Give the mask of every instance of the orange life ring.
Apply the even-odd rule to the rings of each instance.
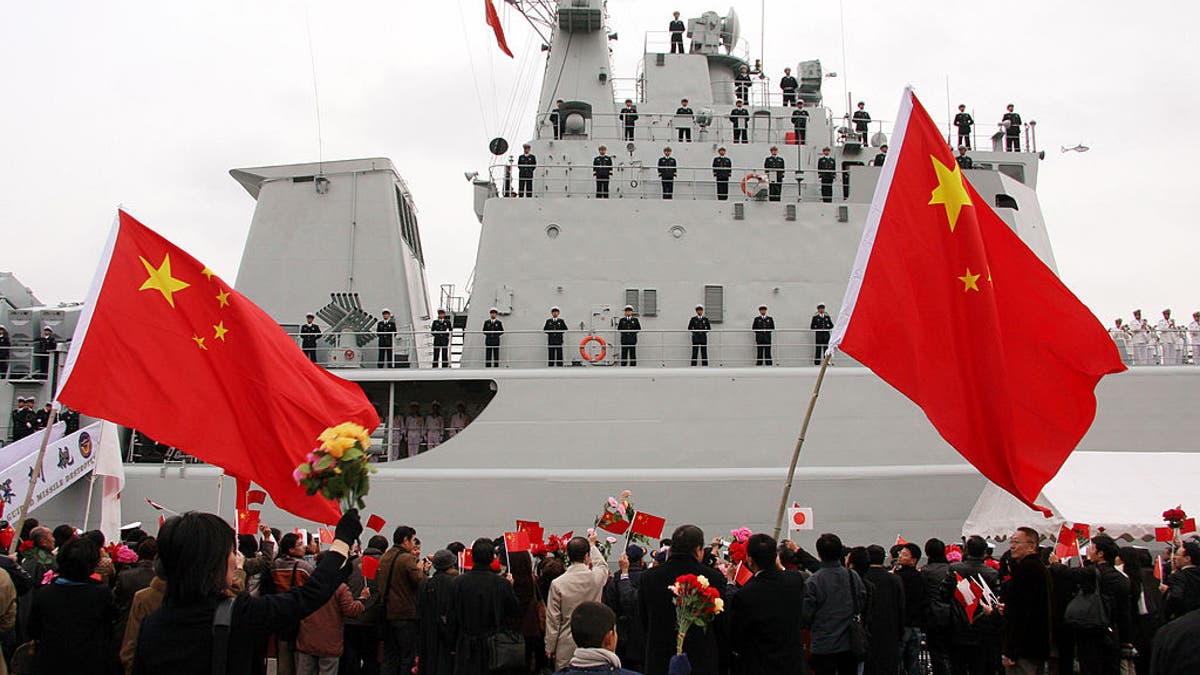
[[[605,359],[607,351],[607,345],[604,339],[596,335],[591,335],[586,337],[580,342],[579,349],[582,358],[587,361],[593,363],[599,362]],[[600,350],[597,355],[593,356],[589,354],[586,348],[589,343],[594,341],[600,344]]]
[[[755,195],[747,190],[747,181],[751,179],[756,179],[760,184],[765,183],[767,179],[762,175],[754,173],[748,173],[743,178],[741,182],[741,189],[746,196],[752,197]]]

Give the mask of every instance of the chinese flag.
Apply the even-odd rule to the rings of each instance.
[[[1043,486],[1053,477],[1095,419],[1094,388],[1102,376],[1124,370],[1114,342],[1093,315],[985,202],[959,169],[944,138],[912,92],[906,88],[887,160],[882,170],[831,344],[852,356],[919,406],[943,438],[988,479],[1047,516],[1049,510],[1033,505]],[[1030,330],[1030,312],[1037,314],[1037,330]]]
[[[528,521],[516,520],[517,531],[526,533],[531,544],[544,544],[544,529],[538,521]]]
[[[1184,521],[1180,530],[1180,534],[1187,534],[1192,533],[1197,531],[1197,527],[1195,518],[1188,518],[1184,520]]]
[[[247,494],[247,500],[248,504],[257,504],[259,505],[264,504],[267,496],[266,492],[262,490],[250,490]]]
[[[508,532],[504,534],[505,547],[508,553],[529,552],[530,548],[530,541],[526,531],[518,531],[516,532]]]
[[[646,513],[636,512],[630,529],[633,534],[639,534],[655,540],[661,537],[666,523],[665,519]]]
[[[1058,558],[1063,559],[1078,556],[1080,553],[1077,536],[1077,531],[1065,523],[1063,523],[1058,534],[1055,550],[1055,554]]]
[[[753,578],[754,574],[744,563],[738,563],[735,571],[734,582],[739,586],[743,586]]]
[[[1161,555],[1157,555],[1154,562],[1153,573],[1154,578],[1160,581],[1164,580],[1163,579],[1163,564]]]
[[[237,534],[242,535],[252,535],[257,534],[259,528],[261,515],[259,511],[250,511],[238,509],[237,514],[238,519],[237,526]]]
[[[619,519],[611,512],[605,511],[598,521],[597,526],[602,529],[614,534],[619,535],[624,534],[630,527],[629,521]],[[635,523],[636,521],[636,513],[635,515]]]
[[[367,520],[366,527],[371,529],[377,532],[381,532],[386,525],[385,519],[373,513]]]
[[[360,388],[312,364],[278,323],[198,261],[121,210],[109,240],[68,354],[58,400],[83,413],[137,429],[158,441],[176,447],[241,479],[261,485],[279,507],[308,520],[332,524],[339,517],[336,502],[306,495],[291,476],[324,429],[349,420],[373,430],[380,420]]]
[[[497,12],[493,4],[492,0],[485,0],[486,23],[492,27],[499,48],[507,55],[511,58],[514,57],[507,44],[504,32]]]
[[[320,543],[324,545],[332,545],[334,542],[334,530],[322,527],[318,531]]]
[[[1175,531],[1169,527],[1155,527],[1155,538],[1156,542],[1165,543],[1173,542],[1175,537]]]
[[[366,556],[361,559],[361,564],[363,576],[368,579],[375,579],[380,563],[380,559],[375,557]]]

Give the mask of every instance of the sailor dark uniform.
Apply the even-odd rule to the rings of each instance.
[[[958,133],[957,137],[958,141],[956,145],[971,149],[971,134],[974,123],[972,116],[965,112],[960,112],[955,115],[954,122]]]
[[[625,140],[634,140],[634,134],[635,124],[638,119],[637,109],[636,106],[628,106],[621,109],[619,117],[623,124],[624,130],[624,136]]]
[[[35,430],[41,430],[46,428],[50,418],[50,411],[48,411],[44,408],[37,410],[34,414],[34,424]]]
[[[448,319],[435,319],[431,324],[430,328],[433,338],[433,367],[441,367],[445,368],[449,367],[449,347],[452,324]]]
[[[749,103],[749,95],[751,90],[752,82],[749,73],[739,72],[734,79],[734,85],[736,98],[741,100],[748,105]]]
[[[36,417],[35,411],[27,408],[19,408],[12,413],[12,439],[15,441],[30,435],[35,431]]]
[[[380,320],[376,325],[376,331],[378,338],[378,368],[392,368],[394,364],[393,350],[394,336],[397,329],[394,319]]]
[[[819,179],[821,186],[822,201],[828,203],[832,202],[833,190],[833,184],[836,177],[836,160],[831,156],[823,156],[818,158],[817,165]]]
[[[958,165],[961,169],[973,169],[973,161],[970,157],[965,154],[955,155],[955,160]]]
[[[691,142],[691,129],[694,113],[691,107],[683,106],[676,109],[676,116],[679,117],[683,116],[683,119],[677,119],[678,129],[678,140],[681,142]]]
[[[34,350],[35,374],[39,376],[46,376],[49,371],[49,354],[55,350],[57,346],[57,341],[53,335],[43,335],[35,339],[34,344]]]
[[[672,20],[669,25],[671,49],[672,54],[676,53],[685,54],[683,39],[686,26],[684,22],[680,20]]]
[[[640,322],[637,317],[622,317],[618,322],[617,329],[620,336],[621,349],[620,354],[620,366],[637,366],[637,361],[636,351],[637,349],[638,333],[641,329]]]
[[[563,349],[564,335],[567,330],[567,325],[564,319],[551,317],[546,320],[543,329],[547,336],[548,362],[548,367],[560,367],[564,365],[563,360]]]
[[[532,197],[534,173],[537,165],[537,160],[535,155],[527,152],[519,156],[517,160],[519,178],[518,185],[518,197]]]
[[[814,364],[819,365],[824,357],[827,349],[830,338],[830,331],[834,326],[832,317],[828,313],[822,314],[818,313],[813,315],[810,325],[810,329],[815,331],[814,337],[815,341]]]
[[[696,366],[698,359],[701,366],[708,366],[707,333],[712,328],[708,318],[703,316],[692,316],[688,325],[688,330],[691,331],[691,338],[692,348],[690,366]]]
[[[728,199],[729,182],[731,174],[731,169],[732,165],[729,156],[718,156],[714,158],[712,163],[713,173],[716,183],[716,187],[717,199],[723,201]]]
[[[771,348],[772,340],[772,333],[775,328],[775,324],[772,316],[760,314],[754,318],[752,326],[754,333],[756,348],[756,366],[773,365]]]
[[[798,143],[801,145],[805,144],[806,129],[809,118],[809,112],[805,109],[799,108],[793,111],[791,118],[795,131]]]
[[[563,128],[562,126],[565,121],[560,114],[561,113],[557,105],[549,114],[548,119],[553,129],[553,137],[556,141],[561,138]]]
[[[872,165],[876,167],[881,167],[885,164],[886,160],[886,153],[880,152],[875,156],[873,160]]]
[[[795,77],[787,75],[780,80],[780,87],[783,93],[783,107],[794,106],[796,102],[796,92],[798,88],[798,83]]]
[[[483,331],[485,335],[485,367],[498,367],[499,363],[499,359],[501,336],[504,331],[502,322],[498,319],[489,319],[483,323]]]
[[[304,354],[313,363],[317,363],[317,341],[321,333],[320,328],[314,323],[306,323],[301,326],[299,331],[301,335],[302,349]]]
[[[870,116],[865,110],[861,109],[855,111],[852,116],[855,128],[859,135],[864,146],[869,146],[868,139]]]
[[[596,181],[596,198],[601,199],[607,199],[609,196],[609,182],[611,177],[613,164],[612,157],[608,155],[597,155],[593,161],[593,171]]]
[[[662,189],[662,198],[668,200],[672,199],[673,195],[673,185],[675,177],[677,173],[677,163],[675,158],[666,156],[658,158],[658,173],[660,178]]]
[[[1008,112],[1003,115],[1002,121],[1010,122],[1006,132],[1006,151],[1020,152],[1020,134],[1022,121],[1020,115],[1014,112]]]
[[[770,155],[764,161],[764,166],[767,171],[767,175],[769,180],[769,201],[781,201],[781,193],[784,177],[785,162],[782,156],[775,155]]]
[[[731,111],[729,117],[731,123],[733,127],[733,143],[748,143],[748,128],[749,113],[748,109],[735,107]]]
[[[6,378],[8,373],[11,344],[11,340],[7,332],[0,333],[0,379]]]

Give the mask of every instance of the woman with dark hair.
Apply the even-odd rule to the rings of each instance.
[[[517,599],[518,610],[515,621],[510,622],[510,627],[522,633],[526,644],[526,653],[527,673],[541,673],[546,664],[545,644],[544,640],[545,604],[539,599],[538,580],[534,573],[532,557],[529,552],[509,553],[510,574],[514,593]]]
[[[65,543],[56,556],[58,578],[34,592],[27,634],[36,641],[33,673],[70,673],[78,675],[107,675],[113,672],[113,659],[116,653],[111,647],[113,623],[119,613],[109,588],[93,578],[101,553],[92,540],[82,537]]]
[[[238,565],[234,530],[215,514],[191,512],[168,519],[160,531],[158,541],[160,565],[167,583],[163,607],[145,619],[139,633],[132,674],[139,675],[210,675],[215,658],[224,660],[227,675],[248,675],[253,671],[254,647],[266,634],[296,629],[302,619],[326,603],[341,583],[351,545],[363,530],[356,509],[342,515],[335,529],[335,540],[306,583],[281,593],[255,597],[243,592],[233,600],[229,630],[220,632],[221,642],[215,640],[214,618],[221,603],[231,596],[230,587]],[[219,651],[220,642],[224,643],[224,651]]]
[[[1129,579],[1133,629],[1131,642],[1139,653],[1134,662],[1138,675],[1149,675],[1151,653],[1154,635],[1163,624],[1162,597],[1158,590],[1159,581],[1154,577],[1149,552],[1145,549],[1126,546],[1119,550],[1119,561],[1122,565],[1122,571]]]
[[[488,672],[488,638],[496,631],[518,617],[518,606],[511,582],[490,569],[494,558],[494,543],[486,538],[479,538],[471,546],[473,568],[460,576],[455,583],[453,605],[454,626],[456,631],[454,675],[474,675]]]

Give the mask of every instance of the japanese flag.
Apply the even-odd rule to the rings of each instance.
[[[811,507],[797,507],[788,508],[788,526],[789,532],[803,530],[813,530],[813,511]]]

